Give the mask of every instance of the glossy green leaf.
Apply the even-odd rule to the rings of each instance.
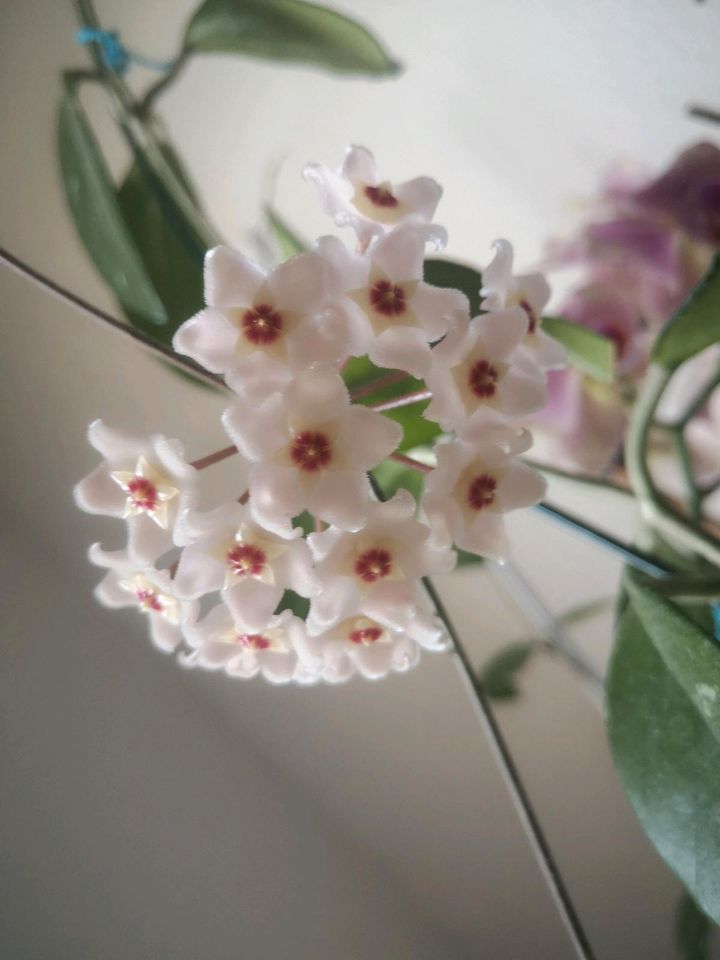
[[[203,307],[203,245],[172,200],[148,171],[136,160],[132,165],[117,194],[120,208],[155,289],[163,302],[168,321],[160,331],[147,331],[169,345],[177,328]],[[139,326],[144,326],[143,318],[131,313],[131,320]]]
[[[423,474],[394,461],[386,460],[377,466],[372,473],[380,488],[385,499],[389,499],[400,489],[404,489],[410,492],[418,502],[422,494],[423,484]]]
[[[403,437],[397,448],[401,451],[406,451],[416,447],[428,445],[442,433],[440,427],[435,423],[423,417],[423,413],[430,401],[426,400],[393,410],[385,411],[383,415],[400,424],[403,429]]]
[[[688,359],[715,343],[720,342],[720,254],[717,254],[707,274],[666,325],[655,341],[651,358],[657,363],[672,370]]]
[[[427,283],[440,287],[457,289],[464,293],[468,298],[470,305],[471,317],[480,314],[480,290],[482,286],[482,277],[480,272],[473,268],[453,261],[439,258],[426,259],[424,266],[424,279]]]
[[[404,451],[431,443],[443,431],[433,422],[425,419],[422,415],[430,400],[423,400],[393,410],[385,411],[384,415],[400,424],[403,429],[403,437],[398,449]],[[367,386],[389,375],[392,371],[378,368],[366,357],[352,358],[343,371],[343,377],[348,388],[352,390]],[[424,382],[408,375],[398,382],[379,389],[361,398],[357,402],[368,405],[392,399],[425,388]]]
[[[309,599],[303,597],[291,590],[285,590],[280,602],[275,611],[275,616],[287,610],[288,610],[294,615],[305,621],[309,611],[310,603]]]
[[[81,239],[96,268],[117,298],[124,311],[157,330],[167,319],[165,308],[144,265],[132,235],[123,216],[112,180],[73,87],[67,83],[61,99],[58,127],[58,145],[61,176],[70,211]]]
[[[547,316],[542,318],[542,329],[565,347],[571,364],[583,373],[587,374],[595,379],[605,383],[611,382],[614,378],[616,353],[614,344],[611,340],[585,327],[560,317]]]
[[[270,205],[266,205],[264,209],[266,218],[276,240],[282,260],[296,255],[306,250],[307,246],[300,238],[277,213]]]
[[[685,892],[680,899],[676,915],[676,941],[683,960],[709,960],[709,942],[711,927],[709,919],[699,908],[691,896]]]
[[[190,20],[186,30],[183,49],[187,52],[230,53],[266,59],[306,64],[341,73],[379,75],[390,75],[398,72],[399,66],[367,29],[355,21],[331,9],[301,0],[205,0]]]
[[[675,871],[703,910],[717,922],[720,918],[720,698],[720,647],[673,603],[655,595],[649,583],[635,573],[626,574],[627,598],[620,615],[607,684],[608,730],[615,764],[629,799],[646,833],[669,866]]]
[[[484,564],[486,562],[486,558],[477,554],[472,553],[456,547],[457,564],[457,568],[469,566],[476,566]]]
[[[541,649],[542,645],[535,641],[524,641],[509,644],[501,650],[484,666],[480,672],[479,678],[488,696],[495,700],[506,700],[515,698],[519,692],[517,685],[517,676],[519,672],[526,664],[534,653]]]

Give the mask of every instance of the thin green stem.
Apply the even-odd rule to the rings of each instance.
[[[99,43],[93,41],[88,46],[97,70],[105,82],[105,87],[111,97],[120,127],[134,156],[148,167],[150,172],[190,225],[204,251],[218,244],[219,236],[192,199],[168,162],[156,133],[156,124],[148,114],[138,116],[138,106],[128,86],[118,72],[110,68],[106,63]],[[96,30],[101,28],[92,0],[74,0],[79,19],[83,26]]]
[[[136,116],[142,120],[150,115],[155,102],[158,97],[168,86],[174,82],[182,71],[189,58],[185,51],[181,51],[172,63],[170,68],[165,75],[149,87],[138,103],[135,109]]]
[[[631,490],[610,479],[600,476],[578,473],[556,467],[528,458],[522,458],[523,462],[534,469],[550,476],[568,480],[583,485],[596,487],[621,494],[627,497],[634,497]]]
[[[680,547],[691,553],[696,553],[720,567],[720,543],[702,530],[695,527],[663,501],[656,490],[650,471],[647,458],[648,437],[660,399],[673,372],[658,365],[652,365],[649,369],[635,405],[626,442],[625,453],[626,464],[631,485],[638,499],[643,519],[653,528],[677,542]]]

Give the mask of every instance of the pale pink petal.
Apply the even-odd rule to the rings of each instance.
[[[429,371],[432,359],[426,336],[421,329],[407,326],[394,326],[387,329],[370,343],[368,350],[368,356],[376,365],[385,369],[401,369],[420,379],[425,378]]]
[[[182,634],[178,626],[171,623],[160,615],[151,614],[148,616],[150,631],[151,641],[156,648],[166,653],[170,653],[174,651],[182,641]]]
[[[400,581],[383,581],[373,586],[367,593],[361,604],[362,612],[370,618],[391,627],[396,630],[404,630],[407,626],[413,613],[413,594],[408,583]]]
[[[313,489],[307,493],[307,509],[316,516],[344,530],[356,531],[361,528],[366,520],[369,500],[369,484],[365,474],[356,470],[328,471],[319,478]]]
[[[521,341],[528,331],[528,316],[522,308],[515,308],[481,315],[472,320],[471,325],[475,328],[491,356],[498,360],[505,360],[511,352]]]
[[[294,652],[263,652],[258,655],[258,663],[263,677],[269,682],[275,684],[287,684],[293,679],[297,658]]]
[[[302,253],[279,265],[268,277],[268,287],[274,299],[275,305],[281,310],[289,310],[300,313],[309,313],[318,310],[324,299],[326,288],[328,267],[319,256],[313,253]]]
[[[402,437],[402,429],[399,424],[379,414],[355,404],[350,410],[343,422],[343,428],[339,444],[346,461],[363,470],[371,469],[395,450]]]
[[[303,492],[297,479],[297,472],[291,468],[284,468],[269,464],[260,464],[252,469],[250,479],[250,506],[252,515],[256,522],[279,536],[286,538],[292,536],[292,518],[300,514],[306,505],[303,501]]]
[[[207,305],[222,309],[232,307],[250,306],[253,302],[256,292],[265,280],[265,271],[259,266],[246,258],[238,252],[226,246],[219,246],[206,253],[204,265],[205,297]]]
[[[281,586],[264,583],[252,577],[244,577],[223,592],[222,597],[233,615],[235,622],[249,633],[258,633],[266,628],[272,616],[282,597],[283,590]]]
[[[256,407],[241,401],[224,411],[221,419],[227,433],[242,455],[253,461],[257,461],[271,454],[288,441],[287,425],[283,410],[284,402],[282,396],[274,395]]]
[[[225,577],[225,566],[220,559],[207,553],[203,546],[194,544],[187,547],[182,551],[174,580],[175,589],[178,596],[187,599],[196,598],[222,588]]]
[[[146,439],[107,426],[101,419],[92,422],[88,428],[88,439],[90,443],[105,459],[112,461],[133,460],[137,458],[139,454],[144,452],[146,445]]]
[[[171,529],[163,529],[145,514],[141,514],[127,518],[128,536],[128,554],[132,561],[141,566],[150,565],[172,548],[173,544]]]
[[[354,659],[361,674],[368,679],[374,680],[385,677],[389,671],[393,652],[393,643],[376,643],[363,647],[359,647],[354,653]]]
[[[544,379],[536,375],[531,375],[516,367],[511,367],[506,376],[500,384],[499,391],[503,411],[510,417],[524,416],[539,410],[545,405],[547,398],[547,387]]]
[[[422,221],[431,221],[435,213],[443,192],[442,187],[434,180],[428,177],[418,177],[397,185],[394,192],[398,199],[403,203]]]
[[[371,252],[373,262],[393,280],[398,282],[422,279],[426,239],[424,229],[411,226],[400,226],[391,231],[374,245]]]
[[[469,303],[465,294],[456,290],[437,287],[424,283],[419,283],[411,302],[411,309],[418,318],[432,341],[438,339],[446,333],[451,326],[456,324],[469,316]]]
[[[191,357],[211,372],[222,373],[232,365],[236,355],[236,349],[239,333],[237,327],[232,324],[223,313],[213,308],[206,308],[184,323],[177,331],[173,339],[173,347],[177,353]]]
[[[543,476],[531,468],[522,463],[514,463],[498,485],[497,498],[503,511],[508,511],[536,504],[542,499],[546,492],[547,484]]]
[[[350,404],[347,388],[334,367],[328,364],[318,364],[296,378],[289,399],[290,410],[308,423],[321,422],[341,416]]]
[[[372,152],[363,146],[353,145],[347,148],[341,169],[341,174],[352,181],[357,180],[372,185],[380,183],[380,175]]]
[[[105,606],[112,608],[121,608],[135,605],[135,598],[130,592],[120,587],[118,574],[112,569],[96,587],[94,591],[94,595],[99,602]]]
[[[239,358],[234,362],[234,368],[226,374],[226,381],[229,387],[252,406],[258,406],[274,393],[283,392],[291,382],[292,372],[289,367],[259,349],[247,356]]]
[[[309,635],[315,636],[353,614],[357,607],[358,593],[354,580],[350,577],[333,577],[322,592],[312,598],[310,612],[307,623]]]
[[[74,487],[74,496],[77,506],[89,513],[118,517],[122,517],[125,509],[126,497],[118,484],[114,482],[110,475],[107,464],[103,463]]]

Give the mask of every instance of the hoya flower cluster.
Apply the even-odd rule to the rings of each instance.
[[[259,673],[272,682],[341,682],[358,672],[373,679],[414,665],[421,649],[443,649],[446,637],[424,603],[420,578],[452,569],[456,547],[497,559],[507,551],[503,513],[537,502],[543,492],[542,478],[517,459],[532,442],[517,420],[544,406],[547,369],[563,363],[562,351],[539,327],[549,290],[540,275],[512,276],[512,247],[502,240],[485,274],[481,315],[471,319],[467,297],[460,291],[432,286],[423,280],[426,246],[442,246],[446,232],[432,222],[442,188],[426,177],[393,186],[381,178],[369,151],[353,146],[338,172],[313,164],[305,173],[319,188],[322,205],[339,226],[352,226],[358,238],[355,251],[333,236],[321,237],[313,248],[267,271],[226,246],[208,252],[205,267],[206,308],[179,327],[173,347],[224,378],[234,397],[221,418],[232,446],[189,464],[178,440],[127,436],[96,421],[88,435],[104,462],[76,487],[77,503],[86,511],[123,518],[128,527],[127,548],[113,553],[93,545],[89,557],[108,571],[96,594],[108,606],[134,606],[147,615],[154,644],[165,651],[179,651],[181,662],[248,678]],[[205,513],[197,509],[201,471],[229,455],[241,459],[242,486],[231,500]],[[403,428],[381,412],[431,398],[423,415],[445,431],[435,448],[399,453]],[[425,491],[419,503],[404,489],[383,503],[369,477],[388,458],[425,473]],[[365,356],[376,366],[375,380],[351,394],[342,375],[348,362]],[[410,391],[373,404],[373,393],[406,379],[413,385]]]

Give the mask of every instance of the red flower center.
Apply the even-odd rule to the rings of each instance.
[[[332,459],[332,446],[329,438],[319,431],[303,431],[295,436],[290,447],[290,457],[294,464],[304,471],[309,472],[316,472],[326,467]]]
[[[483,474],[476,477],[471,483],[468,490],[467,498],[470,507],[475,510],[481,510],[489,506],[494,502],[496,493],[497,483],[496,479],[488,474]]]
[[[257,634],[237,634],[234,641],[239,645],[247,649],[257,651],[268,650],[271,646],[271,641],[265,636]]]
[[[227,553],[227,563],[234,575],[241,576],[259,576],[262,572],[266,563],[266,555],[261,549],[250,544],[238,544]]]
[[[159,501],[157,489],[153,483],[145,477],[139,476],[134,476],[129,481],[127,485],[127,491],[130,499],[135,506],[140,509],[149,512],[153,512],[157,507]]]
[[[247,340],[254,344],[267,345],[273,343],[281,336],[283,325],[282,315],[267,304],[260,304],[249,309],[243,314],[241,322],[243,333]]]
[[[164,608],[156,592],[148,589],[141,589],[135,590],[135,595],[138,602],[139,606],[147,610],[151,610],[155,612],[162,612]]]
[[[519,306],[526,312],[529,321],[528,332],[532,334],[536,331],[538,323],[538,318],[536,312],[527,300],[524,299],[519,302]]]
[[[472,367],[469,372],[468,380],[470,388],[476,396],[483,399],[487,399],[491,397],[496,393],[499,374],[496,368],[487,360],[483,359],[476,362]]]
[[[365,582],[372,583],[389,575],[392,569],[392,556],[387,550],[380,548],[372,548],[363,552],[358,558],[355,565],[355,574]]]
[[[366,186],[363,192],[366,198],[375,206],[387,208],[393,208],[397,207],[399,202],[392,192],[386,188],[375,186]]]
[[[367,627],[354,630],[349,635],[350,642],[359,645],[368,645],[375,642],[381,637],[383,632],[381,628],[377,627]]]
[[[385,316],[398,316],[404,313],[407,307],[405,293],[401,286],[395,285],[390,280],[380,279],[372,286],[369,292],[369,300],[375,311]]]

